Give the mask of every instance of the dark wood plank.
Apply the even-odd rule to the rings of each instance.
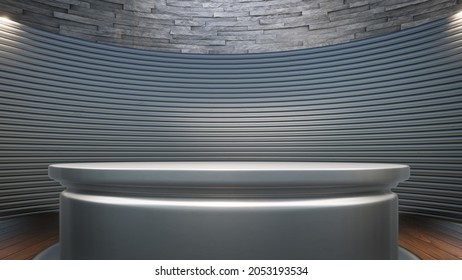
[[[23,235],[28,235],[26,234],[32,235],[37,232],[39,232],[45,227],[49,226],[48,223],[42,223],[38,224],[34,221],[33,223],[27,224],[20,224],[12,225],[5,229],[3,233],[3,234],[0,235],[0,243],[2,244]],[[0,249],[4,246],[0,245]]]
[[[51,235],[45,239],[39,242],[35,239],[34,242],[31,246],[26,247],[20,251],[16,251],[12,253],[3,259],[12,260],[33,259],[34,257],[46,248],[47,248],[58,242],[59,240],[58,236],[55,234]]]
[[[429,254],[422,249],[415,246],[406,242],[405,240],[401,239],[399,241],[399,246],[400,246],[411,252],[417,256],[421,259],[426,260],[436,260],[438,259]]]
[[[418,248],[434,258],[439,259],[450,260],[454,260],[459,259],[451,250],[447,251],[447,249],[442,249],[429,242],[418,233],[412,232],[413,234],[409,233],[409,230],[401,230],[399,234],[402,241],[416,248]]]
[[[57,232],[52,228],[48,228],[50,229],[46,229],[34,232],[29,232],[18,235],[14,237],[3,242],[0,248],[1,249],[0,258],[6,258],[10,255],[24,248],[29,248],[42,241],[54,236],[57,236]]]
[[[462,233],[455,229],[462,228],[462,225],[451,221],[439,220],[438,219],[409,215],[400,215],[400,229],[399,234],[400,246],[412,252],[422,259],[436,259],[455,260],[462,259]]]
[[[461,235],[462,233],[462,224],[460,224],[450,221],[445,221],[434,219],[426,219],[425,222],[434,226],[443,228],[449,232],[451,232],[455,234],[456,235]]]
[[[430,223],[427,220],[407,218],[401,222],[400,231],[407,231],[418,233],[423,239],[427,239],[429,243],[435,242],[433,243],[441,248],[448,246],[450,247],[455,251],[459,251],[460,254],[462,254],[462,240],[461,238],[462,234],[458,234],[457,232],[453,232],[440,227],[440,226]],[[459,256],[459,254],[455,254]]]
[[[0,221],[0,230],[2,233],[0,236],[0,259],[30,259],[43,250],[57,242],[59,238],[59,218],[57,213],[52,213],[50,214],[46,214],[34,215],[7,220]]]

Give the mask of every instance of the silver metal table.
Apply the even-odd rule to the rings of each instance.
[[[397,196],[389,190],[409,177],[409,166],[396,164],[295,162],[122,162],[118,163],[92,163],[54,164],[49,166],[49,175],[67,188],[61,196],[60,230],[61,258],[66,259],[396,259],[398,255],[398,211]]]

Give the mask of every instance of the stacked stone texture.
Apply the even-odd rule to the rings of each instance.
[[[416,26],[453,15],[462,9],[462,0],[0,0],[0,14],[14,20],[39,29],[96,42],[169,52],[202,53],[252,53],[293,50],[337,44],[393,32]]]

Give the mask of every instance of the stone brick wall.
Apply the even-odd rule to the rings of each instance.
[[[393,32],[412,27],[455,14],[462,9],[462,0],[0,0],[0,14],[14,20],[39,29],[96,42],[160,51],[194,53],[248,53],[292,50],[337,44]]]

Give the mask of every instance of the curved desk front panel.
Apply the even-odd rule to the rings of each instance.
[[[65,259],[397,259],[398,207],[396,195],[389,189],[409,177],[409,169],[406,165],[337,163],[251,162],[159,162],[155,163],[123,163],[59,164],[50,166],[50,176],[68,188],[61,194],[61,256]]]

